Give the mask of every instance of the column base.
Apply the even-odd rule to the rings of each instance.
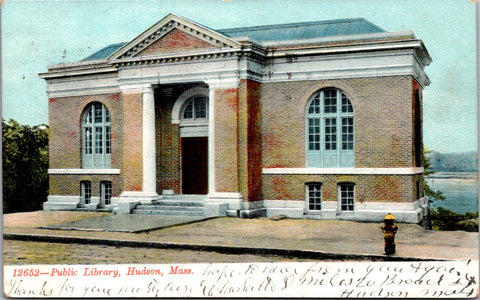
[[[227,210],[227,216],[243,218],[250,218],[265,217],[266,215],[266,210],[264,206],[263,205],[263,201],[255,201],[253,202],[242,202],[240,208],[238,209],[231,209]]]
[[[216,193],[209,193],[206,200],[205,207],[206,215],[209,210],[211,214],[215,213],[221,216],[227,215],[225,216],[244,218],[251,218],[262,217],[266,216],[266,210],[263,206],[263,201],[247,202],[243,202],[243,197],[241,193],[214,192]]]
[[[215,203],[223,203],[228,204],[228,209],[230,210],[234,210],[241,209],[242,206],[243,196],[239,193],[219,192],[215,192],[213,193],[209,193],[207,196],[206,200],[206,204]]]

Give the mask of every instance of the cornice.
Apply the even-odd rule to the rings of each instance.
[[[196,51],[181,52],[165,54],[159,54],[146,56],[132,57],[122,59],[118,59],[110,61],[110,64],[116,67],[127,67],[144,65],[161,64],[184,62],[205,60],[224,59],[242,57],[246,57],[256,61],[264,61],[264,53],[253,47],[249,47],[244,49],[232,49],[226,48],[215,50],[210,49],[206,50]]]
[[[347,44],[340,43],[342,44],[327,45],[321,44],[303,45],[299,45],[295,47],[289,47],[267,48],[266,57],[273,58],[291,56],[305,56],[310,55],[333,54],[339,54],[355,52],[386,51],[404,49],[417,49],[418,53],[426,51],[421,40],[402,40],[400,41],[377,41],[361,43]],[[424,65],[428,65],[430,62],[428,53],[425,53],[422,57]]]
[[[55,71],[51,71],[44,73],[40,73],[39,76],[40,78],[48,80],[51,79],[62,78],[76,76],[84,76],[104,74],[110,73],[114,73],[118,72],[118,68],[111,66],[98,68],[78,69],[68,69],[68,68],[61,70]]]
[[[422,68],[431,63],[431,59],[421,39],[405,39],[386,41],[373,41],[366,43],[340,44],[330,45],[318,44],[298,45],[294,47],[280,48],[264,48],[256,44],[246,41],[242,43],[240,48],[214,48],[180,52],[95,61],[72,64],[61,64],[50,67],[49,72],[40,74],[40,77],[48,80],[72,77],[91,76],[116,73],[131,68],[156,67],[169,68],[176,65],[186,63],[214,62],[239,60],[238,69],[242,77],[249,76],[264,82],[311,80],[326,78],[361,77],[396,75],[404,75],[409,74],[415,77],[423,87],[431,83]],[[302,67],[295,69],[295,63],[304,63],[343,59],[355,59],[372,58],[377,56],[381,57],[392,56],[392,62],[382,66],[378,65],[352,66],[352,68],[342,68],[337,70],[321,68],[317,71]],[[414,61],[402,61],[401,64],[395,63],[395,55],[413,55]],[[249,63],[245,64],[245,61],[255,62],[259,68],[265,67],[263,71],[259,69],[250,69]],[[270,64],[278,65],[273,73],[268,69]],[[170,81],[175,79],[164,76],[164,80]],[[205,80],[211,77],[201,77]]]
[[[226,58],[236,57],[241,55],[241,50],[237,49],[222,49],[214,50],[210,49],[208,50],[196,51],[180,52],[165,54],[159,54],[146,56],[132,57],[114,60],[110,61],[111,65],[119,67],[124,67],[151,64],[162,64],[175,62],[192,61],[213,59]]]

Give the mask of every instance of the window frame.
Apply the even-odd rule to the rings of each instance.
[[[209,100],[208,96],[203,95],[199,94],[191,97],[186,100],[182,107],[180,111],[180,123],[201,123],[208,122],[209,118]],[[185,116],[186,110],[191,108],[191,117],[187,118]],[[202,100],[204,105],[199,105],[199,100]],[[203,117],[198,117],[197,114],[202,113]],[[199,108],[205,108],[200,110]]]
[[[208,136],[209,132],[208,130],[209,126],[209,98],[207,95],[200,93],[195,93],[184,101],[178,113],[179,117],[180,136],[181,138],[188,137],[204,137]],[[190,111],[189,113],[192,117],[185,118],[186,109]],[[196,101],[202,99],[201,105]]]
[[[85,108],[81,118],[81,142],[82,164],[82,169],[107,169],[111,167],[112,142],[111,137],[111,117],[108,108],[102,103],[97,101],[88,104]]]
[[[100,184],[100,206],[103,207],[108,206],[112,204],[111,199],[112,201],[112,182],[110,181],[101,181]]]
[[[81,204],[86,205],[91,204],[92,192],[92,188],[91,181],[86,180],[82,180],[80,183],[80,195],[81,201],[80,199]]]
[[[323,207],[323,192],[322,188],[323,186],[321,182],[309,182],[305,183],[305,199],[306,211],[309,213],[318,213],[322,211]],[[314,207],[317,205],[318,209]],[[315,189],[316,186],[319,189]],[[314,194],[312,197],[312,193]],[[314,208],[311,207],[313,206]]]
[[[355,212],[356,196],[355,187],[355,183],[349,182],[341,182],[339,183],[338,184],[338,207],[340,212],[344,213]],[[347,197],[344,197],[344,193],[352,193],[352,195],[350,198],[347,194]],[[351,190],[345,190],[347,191],[342,190],[345,188],[351,188]],[[351,202],[347,201],[351,198]],[[346,209],[343,208],[345,207]]]
[[[305,142],[306,156],[306,167],[332,168],[351,167],[355,167],[355,115],[353,105],[351,101],[343,91],[334,87],[328,87],[316,91],[310,98],[307,105],[305,118],[306,134]]]

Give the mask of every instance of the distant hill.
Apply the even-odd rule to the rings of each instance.
[[[477,152],[453,153],[442,153],[435,151],[431,151],[428,155],[431,166],[433,171],[438,172],[473,172],[478,171],[478,156]]]

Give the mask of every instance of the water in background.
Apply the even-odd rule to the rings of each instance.
[[[434,201],[431,205],[432,208],[443,207],[457,213],[474,212],[478,212],[478,173],[449,172],[436,172],[436,173],[425,178],[430,187],[434,190],[441,190],[446,199],[442,201]]]

